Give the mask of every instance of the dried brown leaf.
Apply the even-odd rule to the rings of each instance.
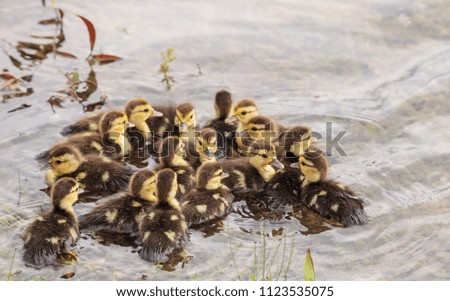
[[[71,58],[77,58],[74,54],[67,52],[57,50],[56,52],[55,50],[55,54],[66,57]]]
[[[16,111],[25,109],[31,107],[31,105],[27,104],[22,104],[22,105],[16,108],[9,111],[7,111],[7,113],[11,113]]]
[[[59,278],[65,279],[69,279],[73,277],[74,277],[75,273],[74,272],[70,272],[68,273],[63,275]]]
[[[86,18],[80,15],[77,15],[85,24],[87,28],[89,34],[90,40],[90,48],[92,54],[96,39],[96,33],[95,28],[92,22]]]
[[[114,55],[104,54],[95,54],[97,55],[92,55],[89,60],[90,64],[99,63],[100,65],[107,64],[114,62],[122,59],[119,57]]]

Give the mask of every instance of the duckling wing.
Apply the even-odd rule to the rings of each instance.
[[[47,265],[53,264],[57,257],[57,255],[62,253],[69,245],[73,245],[78,238],[79,232],[77,223],[75,218],[66,214],[57,213],[53,211],[38,218],[25,230],[24,237],[24,253],[23,258],[26,263],[37,268]]]
[[[364,210],[364,201],[357,197],[353,191],[334,181],[325,181],[323,182],[313,183],[303,189],[301,198],[305,205],[325,217],[333,218],[344,224],[349,226],[354,225],[360,225],[368,222],[368,218]]]
[[[71,125],[64,127],[60,133],[63,136],[68,136],[79,133],[86,132],[98,132],[99,130],[99,124],[100,120],[104,113],[105,112],[102,112],[79,120],[75,123]]]
[[[275,206],[290,204],[295,204],[298,200],[301,192],[302,174],[300,170],[293,168],[287,167],[286,168],[277,172],[273,177],[264,191],[264,195],[271,204]]]
[[[106,229],[123,233],[136,233],[138,228],[137,222],[137,218],[142,211],[144,210],[148,203],[132,196],[128,193],[119,193],[109,197],[108,200],[102,202],[94,208],[88,213],[79,217],[79,223],[80,229]]]
[[[92,192],[97,191],[108,190],[115,191],[123,189],[124,190],[128,188],[128,183],[130,178],[134,172],[134,168],[127,164],[123,164],[100,156],[86,156],[86,160],[81,164],[79,169],[75,172],[75,177],[79,179],[79,182],[83,184],[87,190]]]
[[[234,199],[234,195],[224,189],[212,190],[199,190],[195,189],[184,196],[181,205],[182,212],[189,225],[204,223],[223,216],[231,210],[231,205]]]

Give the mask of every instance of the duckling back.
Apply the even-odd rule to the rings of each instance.
[[[301,202],[309,208],[317,212],[322,216],[335,219],[347,226],[367,224],[368,218],[364,209],[364,201],[361,199],[350,189],[337,182],[330,180],[326,180],[320,182],[312,183],[302,189],[300,198]]]
[[[188,239],[187,225],[179,207],[178,202],[175,198],[177,190],[177,174],[173,171],[169,169],[163,169],[157,174],[156,189],[157,204],[143,215],[139,223],[139,239],[141,246],[139,253],[142,258],[149,261],[159,261],[169,254],[175,249],[182,246]]]

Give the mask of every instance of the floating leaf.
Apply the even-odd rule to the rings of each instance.
[[[99,63],[100,65],[107,64],[114,62],[122,59],[119,57],[114,55],[104,54],[95,54],[97,55],[93,55],[89,58],[89,62],[90,64]]]
[[[53,112],[55,113],[55,111],[54,107],[63,108],[63,105],[62,107],[61,103],[63,100],[63,98],[62,97],[57,95],[52,95],[47,101],[51,106]]]
[[[55,54],[70,58],[78,58],[75,55],[68,52],[61,51],[57,50],[56,52],[55,50]]]
[[[31,107],[31,105],[27,104],[22,104],[22,105],[16,108],[9,111],[7,111],[7,113],[11,113],[19,110],[25,109]]]
[[[27,82],[31,82],[31,81],[33,77],[33,75],[26,75],[21,77],[22,80]]]
[[[91,21],[84,17],[80,15],[77,15],[78,17],[82,19],[82,20],[85,24],[88,30],[90,39],[90,48],[92,54],[96,39],[96,33],[95,28]]]
[[[74,272],[70,272],[68,273],[63,275],[59,278],[65,279],[69,279],[72,278],[75,274]]]
[[[14,79],[16,78],[12,75],[8,73],[1,73],[0,76],[0,78],[2,78],[6,80]]]
[[[304,268],[304,280],[307,281],[315,281],[315,274],[313,260],[311,256],[310,250],[308,247],[305,259]]]
[[[56,18],[51,18],[53,19],[45,19],[38,22],[38,24],[45,25],[49,25],[62,23],[61,22],[60,20]]]
[[[254,274],[250,274],[250,279],[253,281],[257,281],[255,275]]]

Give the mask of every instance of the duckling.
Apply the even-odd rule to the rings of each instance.
[[[320,214],[321,216],[333,218],[347,226],[364,224],[368,222],[368,218],[363,207],[364,201],[359,198],[351,189],[335,181],[327,179],[328,166],[327,161],[323,155],[318,152],[306,151],[299,159],[298,164],[305,178],[301,185],[300,202],[304,204],[309,208]]]
[[[88,213],[79,218],[80,229],[108,229],[116,232],[136,234],[138,230],[138,220],[146,208],[150,207],[156,203],[156,172],[149,170],[140,170],[131,177],[129,185],[129,192],[115,194],[107,199]]]
[[[160,146],[159,155],[159,161],[160,163],[156,170],[161,170],[167,168],[171,169],[177,174],[178,188],[176,196],[177,200],[181,200],[185,193],[186,193],[192,189],[194,185],[194,180],[193,175],[194,171],[190,164],[185,160],[186,154],[185,143],[178,137],[166,137],[162,142]]]
[[[54,150],[58,148],[68,146],[77,148],[83,155],[95,154],[100,155],[104,155],[111,158],[117,159],[121,159],[130,152],[130,147],[128,141],[124,136],[125,126],[127,122],[127,118],[124,112],[118,111],[110,111],[102,115],[100,123],[100,133],[90,132],[81,133],[70,136],[56,144],[52,148],[37,155],[35,159],[41,164],[45,164],[49,159],[49,154]]]
[[[257,106],[255,101],[248,99],[245,99],[241,100],[235,105],[234,110],[234,114],[225,119],[225,122],[231,122],[238,121],[239,123],[237,131],[242,131],[244,126],[247,124],[250,119],[259,115],[259,110]]]
[[[233,190],[262,190],[276,173],[276,169],[281,169],[285,167],[276,157],[276,153],[275,146],[269,142],[262,140],[255,142],[250,146],[251,152],[251,158],[240,158],[231,160],[227,160],[220,162],[224,172],[228,173],[230,176],[222,181],[226,186]]]
[[[218,162],[209,162],[202,165],[197,172],[196,188],[185,195],[181,203],[182,212],[189,224],[200,224],[225,215],[231,210],[231,205],[234,199],[234,195],[230,191],[228,187],[224,186],[221,182],[221,180],[229,176],[228,174],[223,172],[222,168]]]
[[[257,116],[252,118],[243,126],[243,130],[235,134],[242,139],[236,141],[241,155],[248,156],[251,151],[249,148],[253,142],[263,140],[267,141],[268,143],[275,142],[278,135],[278,130],[276,125],[273,120],[267,117],[261,116]]]
[[[49,186],[53,186],[58,179],[62,177],[68,177],[75,178],[80,183],[80,187],[91,192],[96,192],[104,190],[113,190],[126,189],[130,178],[133,172],[131,167],[105,157],[94,155],[83,156],[77,149],[69,146],[61,146],[53,149],[49,155],[49,164],[51,168],[46,175],[46,182]]]
[[[131,144],[137,148],[141,148],[145,146],[146,142],[151,140],[152,136],[152,133],[146,121],[148,119],[151,117],[163,117],[163,113],[156,110],[148,103],[148,101],[142,98],[138,98],[136,99],[132,99],[127,102],[125,106],[125,111],[127,116],[130,123],[134,124],[134,128],[127,128],[127,134],[130,141],[134,141],[136,142]]]
[[[230,117],[233,111],[233,101],[231,93],[222,89],[221,91],[217,92],[215,98],[215,104],[214,106],[216,114],[216,118],[209,121],[205,124],[204,128],[210,128],[214,129],[217,133],[217,146],[221,151],[221,155],[225,156],[228,158],[232,158],[233,154],[233,149],[235,152],[233,140],[234,140],[234,133],[236,132],[238,123],[237,119],[233,122],[226,122],[225,120]]]
[[[76,259],[76,255],[68,250],[68,246],[73,246],[79,237],[79,231],[77,218],[72,206],[78,200],[78,184],[73,178],[62,178],[56,182],[51,191],[51,199],[53,206],[52,210],[40,216],[30,225],[26,229],[24,233],[24,253],[23,258],[26,264],[39,268],[44,266],[53,264],[56,260],[59,254],[72,254]]]
[[[277,156],[282,162],[291,163],[298,163],[298,158],[302,155],[310,148],[312,139],[312,132],[310,128],[302,126],[296,126],[280,133],[278,138],[280,147],[277,150]]]
[[[217,133],[214,129],[210,128],[203,128],[198,134],[195,139],[195,143],[186,143],[186,155],[185,159],[195,170],[201,165],[206,162],[216,161],[216,154],[218,150],[217,145]]]
[[[173,171],[169,169],[164,169],[158,172],[156,182],[156,193],[157,201],[154,207],[150,208],[142,217],[139,223],[139,229],[138,236],[142,247],[139,251],[140,257],[150,262],[161,261],[167,255],[171,253],[174,249],[181,247],[188,239],[188,228],[178,202],[175,198],[178,190],[177,178],[177,174]]]
[[[193,138],[195,131],[197,121],[195,107],[190,103],[184,103],[177,106],[170,105],[166,106],[161,106],[155,105],[154,107],[157,111],[162,112],[163,116],[152,116],[146,120],[148,126],[153,133],[155,141],[168,136],[178,136],[186,138]]]
[[[60,133],[63,136],[68,136],[81,133],[90,132],[99,133],[100,131],[99,123],[105,112],[101,112],[85,117],[75,122],[74,124],[64,127]]]

